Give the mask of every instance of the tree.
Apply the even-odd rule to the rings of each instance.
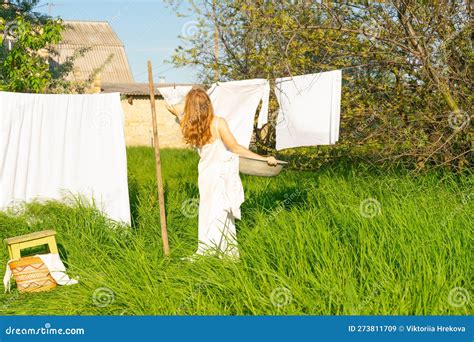
[[[0,7],[0,32],[4,32],[0,36],[0,90],[5,90],[17,92],[48,93],[88,93],[95,78],[113,58],[113,54],[109,55],[102,65],[92,71],[84,81],[71,81],[67,76],[73,72],[75,60],[90,51],[92,47],[81,47],[75,50],[73,54],[67,57],[61,65],[49,63],[50,57],[57,54],[55,47],[61,40],[61,33],[67,28],[61,19],[53,19],[45,15],[34,12],[34,8],[38,4],[39,0],[26,1],[22,0],[11,4],[5,4]]]
[[[63,28],[62,21],[58,19],[52,19],[32,11],[38,0],[32,1],[17,1],[12,4],[7,4],[0,6],[0,31],[4,32],[0,37],[0,86],[3,90],[38,93],[45,92],[52,79],[47,57],[51,49],[52,44],[56,44],[60,41]]]
[[[177,48],[172,62],[176,65],[195,65],[201,72],[202,81],[208,83],[214,81],[214,70],[218,72],[220,80],[254,78],[261,77],[270,79],[343,68],[344,84],[340,143],[329,151],[334,155],[362,150],[382,161],[387,159],[416,164],[418,168],[447,165],[460,170],[473,162],[473,138],[471,130],[472,81],[472,59],[471,2],[462,0],[436,2],[407,0],[377,2],[367,1],[247,0],[225,0],[221,1],[201,0],[192,2],[191,11],[197,20],[189,22],[183,29],[183,44]],[[266,149],[274,147],[274,123],[257,132],[257,145]],[[213,50],[215,29],[218,33],[218,55]],[[315,158],[328,151],[324,148],[317,148]],[[179,1],[169,0],[173,6]]]

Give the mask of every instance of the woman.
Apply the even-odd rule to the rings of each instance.
[[[278,165],[275,157],[263,157],[238,144],[230,130],[225,119],[215,115],[209,96],[202,88],[193,88],[186,96],[182,116],[179,115],[180,111],[176,108],[168,106],[168,110],[180,120],[181,131],[186,142],[197,149],[200,156],[198,183],[200,198],[198,236],[199,242],[196,254],[201,255],[216,252],[221,256],[239,257],[236,238],[235,219],[241,219],[240,206],[244,200],[244,195],[239,173],[239,156],[254,158],[264,160],[270,165]]]

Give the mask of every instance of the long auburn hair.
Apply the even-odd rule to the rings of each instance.
[[[181,128],[184,139],[187,143],[195,147],[201,147],[207,143],[211,138],[211,131],[210,127],[214,114],[212,103],[208,95],[205,90],[199,87],[195,87],[190,90],[186,96],[185,100],[184,115],[183,119],[181,121]]]

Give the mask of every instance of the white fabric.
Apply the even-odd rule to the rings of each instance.
[[[269,82],[264,79],[252,79],[250,80],[223,82],[213,84],[208,91],[216,115],[226,119],[230,129],[239,144],[248,148],[252,137],[255,112],[261,100],[262,104],[258,117],[257,127],[260,128],[267,123],[270,87]]]
[[[10,263],[11,262],[15,260],[11,260],[7,262],[5,273],[3,279],[3,281],[5,292],[10,292],[11,282],[12,272],[9,265]]]
[[[65,273],[66,269],[63,263],[60,258],[59,254],[55,253],[51,253],[47,254],[41,254],[37,255],[43,262],[50,272],[52,278],[56,281],[58,285],[71,285],[79,283],[77,280],[69,278],[69,276]]]
[[[35,256],[39,257],[48,269],[52,277],[58,285],[71,285],[79,283],[77,280],[69,278],[69,276],[65,273],[66,269],[60,258],[59,254],[55,253],[51,253],[47,254],[40,254]],[[5,292],[9,292],[11,287],[11,282],[12,272],[9,265],[12,261],[19,260],[17,259],[8,261],[5,272],[4,276],[3,281]]]
[[[119,93],[82,95],[62,95],[28,94],[0,92],[0,209],[4,209],[13,203],[40,199],[64,199],[71,195],[79,195],[87,201],[94,199],[95,205],[112,219],[130,224],[130,215],[125,144],[123,124],[123,113]]]
[[[158,90],[164,98],[166,102],[170,105],[175,105],[183,102],[187,94],[192,88],[192,86],[178,86],[174,87],[162,87],[158,88]]]
[[[294,147],[335,144],[339,138],[339,132],[342,74],[340,70],[321,73],[276,79],[275,91],[280,107],[277,118],[276,133],[276,150]]]
[[[211,143],[207,144],[197,150],[201,158],[198,167],[199,174],[198,179],[198,184],[200,196],[199,211],[199,223],[198,236],[199,242],[197,254],[204,254],[211,250],[220,252],[224,255],[238,258],[239,254],[237,246],[235,220],[241,218],[240,206],[244,201],[244,192],[239,173],[239,157],[228,150],[220,138]],[[215,120],[217,129],[218,122],[217,117]]]

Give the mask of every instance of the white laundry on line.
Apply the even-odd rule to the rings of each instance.
[[[263,102],[258,117],[258,129],[268,122],[268,109],[270,88],[269,81],[264,79],[252,79],[250,80],[224,82],[219,82],[212,85],[208,92],[212,102],[215,114],[226,119],[230,129],[239,144],[245,147],[249,147],[253,131],[253,126],[255,113],[260,102]]]
[[[159,87],[158,90],[164,98],[166,102],[170,105],[175,105],[180,103],[184,101],[185,97],[187,94],[192,88],[192,86],[177,86],[175,87]]]
[[[78,281],[69,277],[66,273],[66,269],[60,258],[59,254],[55,253],[51,253],[47,254],[39,254],[34,256],[39,257],[48,269],[52,278],[55,280],[58,285],[73,285],[78,283]],[[6,292],[10,292],[12,272],[9,265],[9,263],[16,260],[10,260],[7,264],[6,269],[3,280],[4,287]]]
[[[339,132],[342,74],[340,70],[320,73],[276,79],[275,91],[280,107],[277,118],[276,133],[276,150],[294,147],[335,144],[339,138]]]
[[[130,215],[125,144],[123,124],[123,111],[121,106],[119,93],[82,95],[24,94],[20,93],[0,92],[0,210],[16,202],[47,199],[64,199],[73,195],[78,195],[90,202],[94,201],[98,208],[114,220],[130,223]]]

